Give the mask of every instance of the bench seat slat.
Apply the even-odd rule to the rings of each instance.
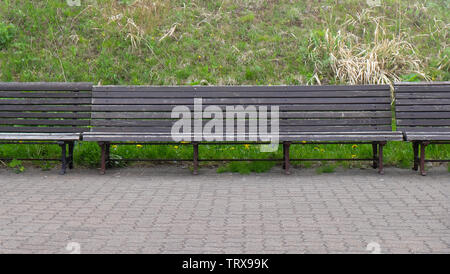
[[[20,126],[16,127],[10,126],[0,126],[0,132],[6,133],[7,132],[11,132],[42,133],[71,133],[86,132],[86,129],[81,127],[73,127],[69,126],[65,127],[42,127],[34,126],[36,127],[28,126]]]
[[[325,134],[318,132],[312,132],[305,134],[298,133],[284,134],[279,134],[280,141],[290,141],[294,142],[311,141],[365,141],[369,142],[376,141],[400,141],[404,138],[401,132],[389,132],[373,134],[360,134],[359,132],[333,133],[328,132]],[[156,142],[173,141],[172,136],[168,134],[137,134],[133,133],[127,134],[101,133],[86,133],[83,138],[87,141],[107,141],[140,142]],[[240,136],[235,136],[236,140]],[[248,137],[248,135],[244,137]]]
[[[13,141],[17,140],[19,141],[21,140],[28,141],[76,141],[80,139],[80,133],[39,133],[41,134],[35,133],[0,133],[0,140],[5,141]]]

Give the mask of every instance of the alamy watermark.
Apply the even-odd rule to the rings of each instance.
[[[193,111],[187,106],[177,106],[172,109],[171,118],[178,119],[173,125],[171,129],[171,134],[173,141],[179,142],[222,141],[243,141],[266,142],[271,144],[261,146],[261,152],[273,152],[278,150],[279,138],[279,106],[262,106],[246,105],[226,106],[225,111],[219,106],[213,105],[209,105],[203,108],[203,102],[202,98],[194,98],[194,104]]]

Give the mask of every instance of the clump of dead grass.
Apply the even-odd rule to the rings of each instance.
[[[97,8],[98,8],[99,13],[111,28],[113,32],[118,32],[128,40],[130,41],[132,48],[137,48],[148,34],[152,33],[154,29],[164,17],[172,1],[154,0],[136,0],[126,4],[120,3],[117,1],[110,1],[99,3]]]
[[[407,35],[401,32],[396,34],[388,33],[385,23],[382,17],[372,16],[371,10],[363,10],[362,12],[348,18],[341,26],[337,32],[333,33],[328,29],[318,38],[317,36],[310,39],[310,47],[311,55],[316,57],[315,64],[315,79],[320,82],[318,75],[328,70],[332,77],[338,82],[353,84],[389,84],[400,79],[401,75],[416,73],[427,79],[422,70],[423,63],[412,43],[408,41]],[[320,57],[327,60],[321,63]]]

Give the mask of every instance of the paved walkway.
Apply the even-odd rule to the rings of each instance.
[[[201,169],[200,175],[194,177],[187,168],[176,167],[112,169],[106,176],[99,176],[96,170],[75,169],[64,176],[56,175],[57,171],[28,170],[19,176],[10,170],[0,169],[0,253],[70,253],[66,249],[69,242],[75,242],[71,248],[81,247],[81,253],[298,253],[369,253],[366,249],[368,244],[376,250],[379,245],[381,253],[450,253],[450,174],[444,169],[432,169],[428,177],[422,177],[409,170],[387,169],[385,176],[380,176],[373,170],[351,170],[319,175],[312,170],[295,170],[291,176],[286,176],[277,168],[270,172],[256,175],[218,174],[213,170]]]

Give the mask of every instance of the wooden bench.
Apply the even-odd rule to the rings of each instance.
[[[425,166],[425,162],[449,162],[449,160],[426,160],[425,153],[426,147],[430,144],[450,144],[450,82],[433,82],[427,83],[423,82],[415,83],[409,83],[395,83],[397,129],[403,132],[405,140],[412,143],[414,154],[414,165],[413,169],[417,171],[419,166],[421,175],[426,175]],[[419,156],[419,149],[420,151],[420,159]]]
[[[279,106],[279,139],[283,146],[283,159],[199,159],[198,146],[205,144],[225,144],[231,142],[216,142],[194,141],[187,144],[193,146],[193,159],[164,159],[168,160],[189,160],[194,162],[194,173],[196,175],[199,161],[243,161],[252,160],[283,161],[284,168],[289,174],[290,161],[356,160],[373,162],[373,167],[383,174],[383,147],[387,141],[399,141],[403,139],[401,132],[392,132],[391,92],[389,86],[381,85],[369,85],[365,86],[181,86],[177,87],[159,86],[93,86],[92,121],[91,132],[83,134],[83,141],[97,141],[102,148],[101,173],[105,172],[111,144],[172,144],[171,127],[177,119],[171,118],[171,111],[176,106],[184,105],[193,110],[194,98],[202,98],[203,107],[215,105],[223,109],[227,106]],[[351,158],[341,159],[290,159],[289,152],[290,145],[321,144],[372,144],[374,157],[366,159],[355,159]],[[163,159],[147,159],[155,162]],[[250,143],[246,141],[237,143]]]
[[[71,169],[73,166],[73,158],[74,142],[80,140],[81,133],[88,130],[90,115],[90,111],[92,84],[88,83],[24,83],[9,82],[5,83],[0,83],[0,144],[56,144],[60,145],[62,150],[61,159],[39,159],[42,160],[56,160],[62,162],[61,174],[65,173],[67,164]],[[37,159],[18,159],[21,160],[39,160]],[[68,145],[68,157],[65,156]]]

